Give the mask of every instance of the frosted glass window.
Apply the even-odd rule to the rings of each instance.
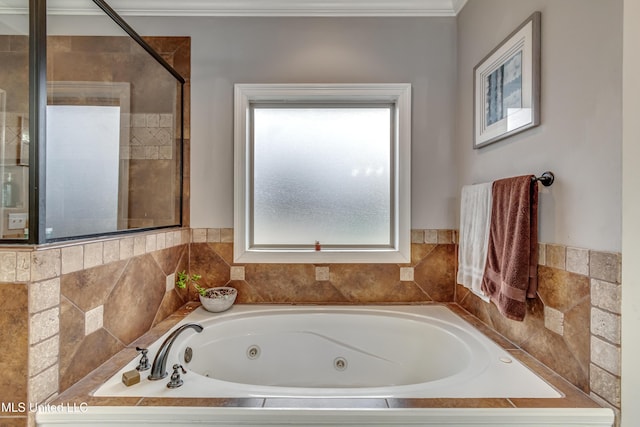
[[[393,186],[391,170],[393,165],[392,152],[393,105],[364,107],[356,105],[326,106],[272,107],[258,105],[252,109],[253,148],[252,211],[252,246],[314,247],[316,240],[325,248],[344,245],[351,246],[363,245],[389,247],[393,240],[391,191]]]
[[[384,84],[235,84],[234,132],[234,263],[407,263],[411,261],[410,227],[411,221],[411,85]]]

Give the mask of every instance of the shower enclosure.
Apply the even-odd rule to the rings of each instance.
[[[10,0],[0,4],[0,227],[0,243],[24,243],[35,244],[183,225],[183,202],[182,198],[184,78],[172,67],[170,57],[160,55],[102,0],[78,0],[70,10],[69,1],[49,0]]]

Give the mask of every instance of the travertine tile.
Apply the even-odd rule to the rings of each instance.
[[[29,312],[34,313],[42,311],[59,305],[60,301],[60,278],[56,278],[45,281],[33,283],[29,284]]]
[[[84,269],[84,249],[83,245],[78,245],[74,246],[66,247],[61,249],[61,270],[62,274],[70,273]]]
[[[601,337],[614,344],[620,345],[621,340],[620,329],[621,324],[619,315],[607,312],[597,308],[593,307],[591,309],[591,333],[600,337]]]
[[[591,362],[600,367],[615,375],[620,375],[620,348],[594,336],[591,337]]]
[[[561,270],[565,270],[566,266],[566,247],[562,245],[546,244],[545,246],[546,250],[545,257],[546,262],[545,263],[546,266],[556,268]]]
[[[104,305],[99,306],[86,312],[84,324],[85,324],[85,336],[89,335],[94,332],[103,327],[104,311]]]
[[[169,274],[166,278],[166,292],[172,291],[175,287],[176,279],[175,274]]]
[[[17,252],[10,251],[4,252],[0,252],[0,281],[5,282],[12,282],[16,280],[17,256]]]
[[[438,231],[429,229],[428,230],[424,230],[424,243],[431,244],[437,244],[438,242]]]
[[[173,232],[166,232],[168,233],[164,233],[165,237],[165,248],[172,248],[174,245],[175,247],[174,240],[174,236]]]
[[[30,263],[31,269],[31,281],[38,281],[59,276],[61,271],[61,253],[59,249],[49,249],[51,250],[36,251],[31,253],[31,259]]]
[[[449,244],[453,243],[452,230],[437,230],[437,243],[440,244]]]
[[[316,266],[315,269],[315,280],[318,281],[329,281],[330,279],[330,267],[328,266]]]
[[[58,366],[57,364],[30,378],[29,385],[29,399],[33,402],[43,402],[58,391]]]
[[[420,229],[421,230],[411,230],[411,243],[421,244],[424,243],[424,230]]]
[[[160,233],[156,235],[156,250],[161,250],[166,248],[166,234],[164,233]]]
[[[221,232],[219,228],[210,228],[208,229],[207,230],[207,242],[220,242],[221,240]]]
[[[412,267],[401,267],[400,270],[400,280],[403,281],[414,281],[414,268]]]
[[[620,283],[621,269],[621,258],[619,253],[602,252],[596,251],[590,251],[590,277],[614,283]]]
[[[585,249],[576,248],[570,247],[566,247],[566,270],[572,272],[584,275],[589,275],[589,250]]]
[[[92,267],[98,266],[103,264],[103,242],[95,242],[97,243],[84,244],[84,269],[88,269]]]
[[[233,280],[245,280],[245,268],[242,266],[231,266],[230,271],[230,279]]]
[[[193,229],[192,232],[192,242],[195,243],[203,243],[207,241],[207,229]]]
[[[156,250],[157,246],[157,238],[155,234],[151,234],[153,235],[147,235],[146,238],[145,251],[146,253],[150,253]]]
[[[620,407],[620,378],[608,372],[593,364],[590,365],[590,385],[591,391],[617,407]]]
[[[125,260],[134,257],[134,238],[125,238],[119,240],[120,244],[120,254],[119,256],[120,260]]]
[[[112,240],[110,241],[105,241],[103,248],[103,263],[106,264],[120,260],[120,240]]]
[[[146,237],[144,236],[135,236],[134,238],[133,251],[133,256],[137,256],[145,254],[146,248]]]
[[[16,280],[20,282],[27,282],[31,280],[31,252],[18,252],[17,255]]]
[[[159,117],[159,126],[162,128],[172,128],[174,119],[172,114],[160,114]]]
[[[160,120],[159,114],[147,114],[146,117],[146,126],[149,128],[154,128],[159,127],[159,118]]]
[[[591,279],[591,303],[593,306],[601,308],[617,314],[621,314],[621,286],[618,284],[602,281],[595,279]]]
[[[34,344],[44,339],[49,338],[59,333],[59,308],[56,307],[30,316],[29,343]]]
[[[146,115],[144,114],[131,114],[131,126],[134,127],[138,127],[142,128],[146,127]]]
[[[31,347],[29,354],[29,371],[34,375],[53,365],[58,362],[59,348],[59,334]]]
[[[546,245],[543,243],[539,243],[538,246],[538,264],[544,266],[546,265]]]
[[[564,314],[561,312],[551,307],[545,305],[544,310],[544,323],[546,328],[562,336],[564,333]]]
[[[220,228],[221,236],[220,241],[226,243],[232,243],[233,241],[233,229],[226,228],[222,228],[221,230]]]

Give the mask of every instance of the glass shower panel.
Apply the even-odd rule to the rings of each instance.
[[[1,184],[0,203],[0,239],[26,239],[28,223],[29,148],[29,19],[28,11],[30,2],[26,1],[11,2],[16,7],[5,7],[0,14],[0,180]]]
[[[92,1],[86,0],[85,8],[95,8],[96,15],[69,16],[62,13],[64,2],[48,0],[47,70],[46,201],[45,235],[48,240],[112,233],[124,230],[181,225],[181,86],[174,76],[97,7]]]

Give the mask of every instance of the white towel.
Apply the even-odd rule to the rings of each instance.
[[[463,285],[487,302],[489,298],[481,291],[481,286],[486,262],[492,206],[492,183],[475,184],[462,187],[461,200],[459,238],[457,282]]]

